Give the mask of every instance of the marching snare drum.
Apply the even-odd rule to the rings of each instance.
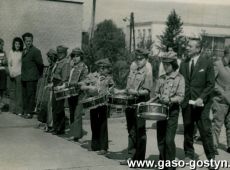
[[[136,104],[137,100],[135,97],[128,96],[123,94],[118,94],[120,95],[113,95],[108,97],[108,103],[112,106],[116,106],[114,107],[119,106],[130,106],[134,104]]]
[[[168,107],[165,105],[164,105],[157,103],[140,103],[142,104],[138,104],[137,112],[139,116],[147,120],[166,120],[168,117]]]
[[[70,88],[66,88],[59,90],[55,90],[54,93],[56,100],[66,99],[67,98],[78,95],[78,92],[76,88],[74,87],[68,87]]]
[[[91,97],[81,101],[80,103],[82,103],[83,108],[86,109],[90,110],[91,109],[97,108],[98,106],[102,106],[106,104],[107,104],[107,99],[106,95],[101,95],[97,96]]]

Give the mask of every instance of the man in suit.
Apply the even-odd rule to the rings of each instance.
[[[214,159],[215,157],[214,147],[212,133],[211,127],[212,129],[211,121],[209,117],[210,110],[212,102],[211,97],[211,93],[213,92],[215,83],[214,74],[214,70],[212,60],[208,58],[203,56],[201,52],[202,50],[199,39],[189,39],[188,49],[188,53],[190,60],[185,61],[181,63],[180,69],[180,73],[184,76],[185,80],[185,97],[182,103],[182,111],[184,126],[184,141],[185,161],[187,162],[194,159],[193,135],[194,129],[194,124],[196,123],[200,133],[205,153],[208,160]]]
[[[33,45],[33,35],[30,33],[24,33],[22,37],[26,47],[23,51],[22,56],[22,67],[21,74],[22,86],[23,106],[23,113],[25,118],[32,118],[32,112],[34,111],[35,105],[35,101],[37,85],[38,80],[42,74],[43,68],[43,62],[42,58],[41,51]]]

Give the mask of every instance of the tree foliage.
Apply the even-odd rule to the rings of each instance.
[[[114,63],[117,61],[125,58],[124,54],[126,54],[125,49],[125,35],[123,31],[115,25],[113,21],[111,20],[104,20],[104,21],[98,24],[94,32],[94,37],[90,40],[89,44],[83,44],[82,47],[86,54],[85,61],[88,65],[88,66],[94,70],[95,67],[94,64],[95,61],[102,58],[109,58],[112,63]]]
[[[112,63],[112,72],[114,79],[115,83],[119,88],[123,88],[126,84],[127,74],[128,74],[130,61],[132,61],[133,57],[128,51],[125,46],[125,35],[123,31],[121,29],[116,26],[112,20],[104,20],[104,21],[98,24],[94,32],[94,36],[90,41],[88,44],[82,44],[82,48],[85,53],[84,61],[88,66],[90,70],[90,72],[92,72],[96,70],[96,66],[94,64],[96,60],[103,58],[109,58],[109,59]]]
[[[188,41],[187,41],[186,37],[182,35],[183,31],[183,23],[181,20],[180,16],[178,16],[175,10],[172,10],[167,19],[166,23],[166,27],[164,33],[163,31],[163,35],[161,35],[158,37],[160,41],[160,46],[157,47],[162,51],[165,52],[169,51],[170,48],[177,53],[178,57],[180,58],[186,53],[186,49]]]
[[[92,43],[96,51],[96,54],[97,58],[103,58],[108,57],[111,61],[115,61],[118,60],[121,52],[121,50],[125,48],[125,35],[122,30],[115,25],[112,20],[105,20],[97,25],[97,27],[94,33],[94,37],[92,41]]]

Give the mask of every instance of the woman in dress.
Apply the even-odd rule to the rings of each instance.
[[[23,47],[23,42],[21,38],[17,37],[16,37],[13,39],[12,48],[9,53],[8,58],[8,64],[10,79],[10,100],[11,98],[10,107],[10,111],[16,114],[21,115],[22,113],[22,106],[21,81],[21,63]]]

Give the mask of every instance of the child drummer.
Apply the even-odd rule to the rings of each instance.
[[[88,95],[88,97],[96,96],[101,95],[108,95],[109,91],[113,85],[113,80],[111,76],[110,75],[110,70],[111,64],[109,60],[107,59],[99,59],[95,64],[97,65],[98,71],[94,73],[89,74],[86,79],[82,82],[81,86],[81,90],[84,90]],[[91,149],[94,151],[99,151],[98,153],[99,155],[103,155],[107,153],[108,147],[108,128],[107,123],[108,109],[106,105],[105,104],[100,106],[96,108],[90,110],[90,118],[92,134]]]
[[[79,89],[78,83],[83,80],[87,76],[88,72],[88,68],[84,62],[83,63],[84,52],[79,48],[74,48],[71,53],[70,55],[71,59],[70,66],[71,68],[69,78],[68,86],[71,87],[73,87],[77,90],[75,91],[77,95],[72,96],[68,98],[69,109],[70,113],[71,133],[72,136],[68,139],[70,140],[79,141],[79,139],[81,139],[83,135],[82,122],[82,110],[80,102],[79,104],[79,99],[80,99],[82,95],[81,94],[80,87]]]
[[[67,58],[67,52],[68,48],[64,46],[61,45],[57,47],[57,54],[58,58],[53,68],[52,73],[52,79],[53,87],[54,91],[57,91],[62,89],[65,88],[69,78],[69,61]],[[64,107],[65,99],[57,100],[54,97],[52,105],[53,111],[52,109],[53,121],[53,129],[50,131],[55,135],[60,135],[65,133],[65,114]]]
[[[147,50],[139,48],[135,50],[135,61],[131,64],[130,68],[130,72],[127,81],[127,85],[125,91],[127,95],[135,97],[137,100],[137,102],[145,102],[149,100],[150,98],[150,93],[152,89],[153,85],[152,72],[152,68],[148,61],[148,57],[149,53]],[[125,111],[127,124],[128,136],[128,159],[119,163],[122,165],[127,165],[127,160],[143,160],[145,159],[146,145],[147,138],[146,135],[145,120],[142,118],[137,116],[136,111],[137,108],[133,106],[128,106]],[[114,93],[122,93],[122,89],[120,92],[118,90],[114,90]]]
[[[52,71],[56,61],[57,61],[57,52],[55,50],[51,49],[47,52],[47,58],[49,65],[46,72],[45,77],[46,80],[47,78],[47,85],[45,86],[45,90],[47,90],[49,95],[48,94],[49,98],[47,104],[47,116],[46,125],[44,131],[46,132],[50,132],[48,131],[52,130],[53,123],[52,110],[53,90],[52,92],[53,83],[51,81]]]
[[[155,97],[148,102],[155,102],[163,104],[169,106],[169,114],[167,120],[163,120],[157,121],[157,138],[159,153],[160,151],[159,159],[164,161],[168,160],[172,161],[175,160],[176,153],[175,140],[176,131],[178,123],[179,109],[179,104],[183,101],[184,97],[185,89],[185,81],[183,76],[177,71],[178,67],[176,53],[172,52],[167,52],[162,58],[163,67],[165,71],[165,74],[159,77],[156,88],[155,93]],[[165,169],[169,169],[177,169],[175,168],[171,167]]]

